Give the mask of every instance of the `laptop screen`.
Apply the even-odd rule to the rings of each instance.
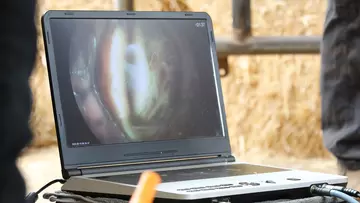
[[[63,123],[65,127],[67,143],[69,147],[155,141],[163,140],[188,139],[206,137],[225,136],[222,122],[214,71],[208,34],[205,20],[191,20],[131,19],[51,19],[50,23],[59,89],[63,114]]]

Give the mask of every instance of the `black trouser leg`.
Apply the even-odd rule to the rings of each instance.
[[[326,14],[321,52],[322,61],[321,74],[322,117],[323,138],[326,146],[348,170],[360,170],[360,1],[356,0],[328,0],[328,10]]]

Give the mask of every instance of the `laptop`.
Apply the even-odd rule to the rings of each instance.
[[[156,200],[197,202],[201,200],[222,201],[215,198],[251,197],[253,201],[255,196],[264,195],[269,197],[278,192],[285,194],[295,194],[309,195],[309,185],[326,183],[345,186],[348,178],[341,176],[246,163],[236,160],[231,151],[223,100],[212,21],[208,14],[200,12],[137,12],[115,11],[48,11],[42,18],[42,25],[57,134],[63,177],[68,181],[62,186],[63,191],[89,195],[127,197],[131,195],[135,188],[141,172],[148,170],[158,171],[163,181],[157,188]]]

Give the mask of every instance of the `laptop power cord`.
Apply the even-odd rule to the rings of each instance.
[[[310,188],[310,193],[314,195],[327,196],[335,197],[349,203],[360,203],[353,197],[357,197],[356,198],[360,197],[358,191],[352,189],[339,186],[330,185],[326,184],[324,184],[320,186],[312,185]]]
[[[44,190],[50,186],[56,183],[60,183],[63,184],[67,181],[63,179],[56,179],[54,180],[53,180],[49,182],[39,189],[38,191],[34,192],[30,192],[25,198],[25,203],[35,203],[38,199],[38,195]]]

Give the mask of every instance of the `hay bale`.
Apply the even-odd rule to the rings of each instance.
[[[320,87],[319,89],[320,60],[318,55],[307,56],[301,55],[279,55],[277,56],[255,56],[249,57],[249,64],[248,69],[240,72],[237,69],[235,74],[239,77],[246,75],[250,75],[253,84],[243,84],[242,88],[247,98],[247,103],[257,103],[256,107],[254,106],[248,106],[243,110],[248,112],[252,110],[245,118],[246,122],[240,122],[239,127],[243,129],[251,123],[258,123],[247,129],[245,150],[250,149],[253,143],[256,143],[259,148],[276,150],[276,152],[301,157],[325,157],[329,155],[322,142],[321,124],[320,115]],[[253,31],[254,35],[321,35],[326,6],[326,1],[317,0],[309,1],[305,0],[297,1],[271,1],[272,4],[266,4],[270,1],[260,0],[252,1],[254,25]]]
[[[158,0],[161,6],[160,11],[190,11],[191,9],[188,4],[186,0]]]
[[[240,154],[256,149],[269,150],[302,158],[309,157],[326,157],[330,155],[323,145],[320,122],[320,97],[319,84],[320,60],[318,55],[275,55],[271,56],[246,56],[234,58],[230,70],[232,74],[222,80],[223,84],[231,138],[233,147],[237,149]],[[322,25],[325,12],[326,2],[321,0],[309,1],[305,0],[297,1],[278,1],[252,0],[253,35],[321,35]]]

